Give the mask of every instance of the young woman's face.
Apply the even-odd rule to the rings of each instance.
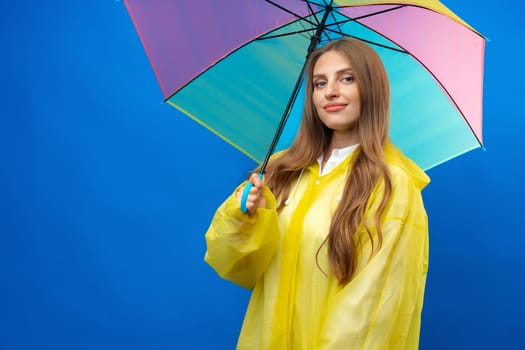
[[[347,58],[342,54],[336,51],[329,51],[320,56],[313,69],[313,103],[321,120],[326,127],[333,130],[335,136],[352,139],[353,142],[357,136],[356,131],[354,127],[361,114],[361,97],[358,85],[354,78],[354,75],[351,64]]]

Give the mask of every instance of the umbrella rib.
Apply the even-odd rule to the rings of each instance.
[[[408,6],[406,5],[401,5],[396,7],[376,12],[361,16],[355,17],[353,17],[353,18],[339,12],[338,13],[343,16],[349,19],[341,21],[337,21],[326,26],[332,26],[336,25],[339,27],[340,24],[344,24],[350,22],[355,22],[362,19],[370,17],[389,12],[397,10]],[[344,7],[340,7],[338,8],[342,8]]]
[[[348,21],[342,22],[345,23],[349,21],[355,21],[369,17],[370,17],[393,11],[395,11],[408,6],[409,5],[399,5],[399,6],[388,9],[383,10],[376,12],[370,13],[366,15],[358,16],[360,17],[351,18],[347,16],[346,17],[350,18]],[[343,6],[339,8],[349,7],[351,6]]]
[[[311,4],[321,7],[326,7],[326,3],[319,3],[314,1],[306,0],[302,0],[302,1],[307,3],[310,8],[311,8]],[[330,2],[333,3],[333,1]]]
[[[314,16],[313,17],[318,26],[320,23],[318,19],[317,18],[316,13],[312,7],[312,5],[311,7],[312,2],[305,0],[303,1],[306,1],[308,7],[310,12],[310,16]],[[319,6],[321,5],[315,4]]]
[[[292,35],[299,34],[311,31],[315,31],[317,29],[315,28],[308,28],[310,29],[305,29],[291,32],[281,33],[282,34],[269,35],[263,36],[265,37],[256,38],[256,40],[264,40],[282,37]]]
[[[291,11],[288,9],[270,0],[263,0],[270,4],[294,16],[298,19],[306,22],[314,26],[317,26],[317,24],[307,19],[307,18],[295,13],[296,12]]]
[[[315,12],[311,5],[312,4],[323,7],[326,7],[326,4],[322,5],[311,1],[305,0],[301,1],[306,2],[310,11],[310,15],[308,17],[313,17],[316,23],[307,19],[307,17],[302,17],[286,9],[281,7],[280,5],[276,4],[269,0],[264,0],[274,5],[295,16],[298,18],[300,23],[304,21],[314,26],[311,28],[304,28],[303,30],[299,30],[295,31],[272,35],[266,35],[262,37],[256,38],[256,40],[261,40],[272,39],[292,35],[304,33],[317,30],[317,29],[320,24],[319,20],[317,18],[317,13],[322,11]],[[327,36],[328,37],[327,33],[323,33]],[[331,3],[334,1],[332,0]]]
[[[310,12],[309,17],[313,17],[316,23],[316,27],[317,27],[321,24],[320,23],[316,15],[316,13],[311,5],[311,2],[307,0],[302,0],[305,1],[308,7],[309,11]],[[300,34],[305,32],[309,30],[306,28],[306,24],[301,21],[298,22],[305,31],[296,33],[299,34]],[[305,35],[302,36],[309,39],[309,36]]]
[[[306,4],[310,13],[307,17],[313,17],[313,18],[315,22],[316,23],[315,28],[319,26],[320,24],[319,20],[317,18],[316,14],[309,1],[307,0],[301,0],[307,3]],[[304,29],[301,31],[296,31],[288,34],[299,34],[304,33],[308,31],[313,30],[313,28],[309,29],[308,30],[306,23],[303,23],[300,19],[299,21],[295,21]],[[301,35],[304,37],[309,39],[309,36],[305,35]],[[279,35],[282,36],[284,35]]]
[[[330,14],[331,18],[333,19],[333,23],[329,24],[326,25],[323,32],[324,34],[330,42],[331,39],[328,33],[328,32],[340,34],[344,32],[343,31],[339,24],[340,24],[337,20],[334,14],[335,11],[336,13],[336,10],[333,10]],[[333,26],[333,25],[337,26],[338,30],[339,31],[334,31],[327,27]]]
[[[370,44],[388,49],[399,52],[404,53],[408,53],[406,50],[397,48],[383,44],[368,40],[345,33],[341,28],[341,25],[351,22],[356,22],[362,25],[364,25],[357,20],[380,14],[400,9],[408,5],[401,5],[396,7],[388,9],[357,17],[353,18],[349,17],[341,12],[337,11],[341,16],[348,18],[347,20],[338,21],[332,12],[331,15],[334,20],[334,22],[326,25],[324,28],[325,35],[330,41],[330,36],[325,32],[329,32],[343,36],[347,36],[355,38]],[[330,28],[331,27],[337,27],[338,30]],[[343,8],[342,6],[338,8]]]
[[[327,28],[326,30],[339,35],[344,36],[351,37],[367,43],[372,45],[377,46],[394,51],[402,53],[409,54],[409,52],[403,49],[399,49],[394,47],[383,44],[382,44],[353,35],[347,34],[341,31],[337,31],[332,29]]]

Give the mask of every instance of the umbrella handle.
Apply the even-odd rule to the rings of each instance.
[[[253,186],[254,185],[250,182],[248,182],[245,187],[243,191],[243,196],[242,194],[241,200],[240,207],[241,205],[241,210],[243,213],[247,213],[248,212],[248,208],[246,206],[247,199],[250,191]],[[260,173],[258,175],[262,181],[263,175],[264,174]]]

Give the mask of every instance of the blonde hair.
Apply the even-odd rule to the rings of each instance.
[[[388,170],[384,157],[383,148],[388,138],[389,116],[389,88],[388,79],[382,63],[378,55],[371,47],[359,40],[351,38],[343,38],[328,43],[312,53],[307,63],[306,98],[301,122],[296,139],[288,150],[268,164],[265,177],[268,186],[280,201],[279,211],[283,206],[290,193],[291,184],[299,175],[301,170],[315,162],[320,155],[329,147],[332,131],[321,122],[312,100],[313,86],[312,78],[314,66],[322,55],[329,51],[336,51],[344,55],[351,63],[361,95],[361,115],[357,123],[356,128],[360,141],[360,145],[354,155],[355,159],[348,176],[341,201],[333,216],[328,234],[323,244],[327,244],[329,265],[340,285],[346,285],[353,277],[357,263],[357,247],[354,239],[359,227],[364,228],[372,244],[372,253],[381,248],[382,236],[380,219],[389,199],[392,187]],[[380,180],[384,183],[383,196],[374,217],[377,236],[377,244],[371,229],[364,223],[364,217],[370,195]]]

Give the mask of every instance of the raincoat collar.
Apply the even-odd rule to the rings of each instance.
[[[430,181],[430,179],[426,173],[413,161],[407,157],[389,140],[385,144],[384,148],[385,158],[387,164],[399,167],[408,175],[416,187],[421,191]],[[341,171],[347,171],[348,167],[352,165],[357,152],[353,152],[348,156],[330,172],[322,176],[334,176]],[[315,176],[319,176],[319,165],[317,161],[307,167],[307,170]]]

